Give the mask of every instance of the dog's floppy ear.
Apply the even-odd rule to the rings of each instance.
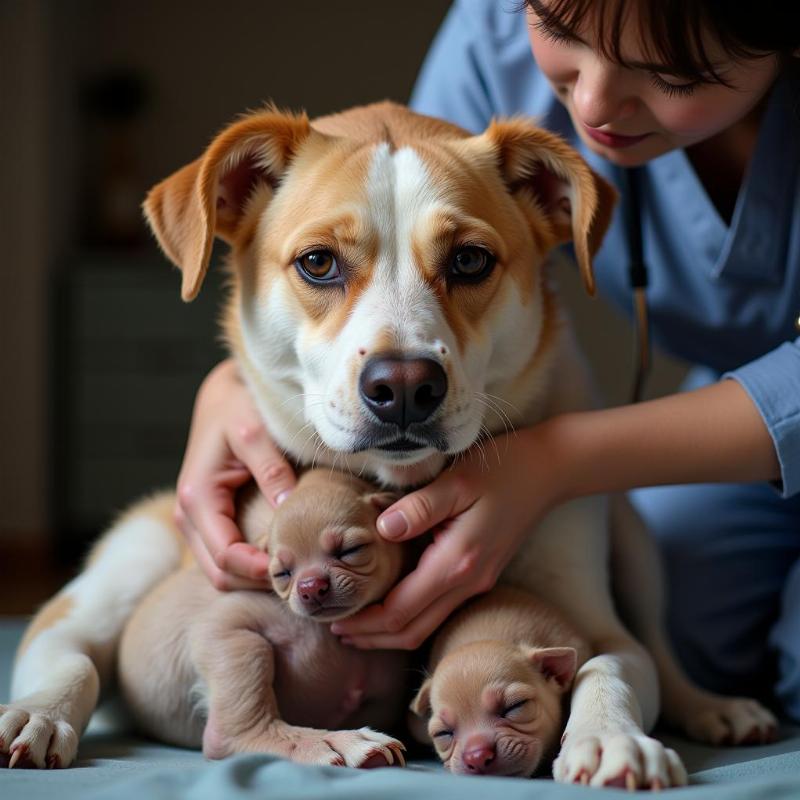
[[[412,712],[419,717],[423,718],[429,715],[431,708],[430,698],[432,682],[431,678],[427,677],[422,684],[416,695],[411,702],[409,707]]]
[[[577,671],[577,651],[571,647],[553,647],[549,648],[527,648],[526,655],[530,662],[548,679],[553,679],[561,691],[566,691],[571,685]]]
[[[550,222],[556,243],[572,240],[586,291],[593,296],[595,287],[592,259],[599,247],[610,222],[617,195],[613,187],[590,169],[583,159],[558,136],[536,127],[525,119],[494,120],[481,137],[490,142],[506,184],[512,193],[526,191],[531,195]]]
[[[215,138],[202,157],[181,169],[151,189],[143,205],[145,216],[165,254],[182,272],[182,298],[189,302],[198,294],[208,267],[214,235],[230,243],[234,241],[250,200],[261,186],[273,191],[296,152],[312,131],[306,114],[293,115],[271,108],[245,117],[226,128]]]

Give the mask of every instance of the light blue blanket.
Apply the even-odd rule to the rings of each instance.
[[[120,733],[89,730],[82,742],[76,767],[57,771],[0,770],[0,800],[161,800],[363,800],[429,800],[488,800],[491,796],[511,800],[568,800],[598,796],[609,799],[631,796],[620,790],[602,790],[560,785],[548,780],[461,777],[451,776],[434,763],[415,763],[406,769],[359,770],[299,766],[267,755],[245,755],[214,763],[205,761],[200,753],[168,747]],[[692,787],[679,790],[681,800],[798,800],[800,796],[800,729],[786,727],[779,742],[769,746],[719,749],[696,745],[671,736],[668,743],[680,752],[691,775]],[[18,621],[0,621],[0,702],[7,698],[11,658],[23,625]]]

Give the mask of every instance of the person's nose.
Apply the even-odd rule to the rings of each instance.
[[[582,67],[575,81],[572,100],[575,111],[581,122],[592,128],[600,128],[629,118],[636,112],[637,98],[631,91],[630,82],[623,68],[611,63],[598,60]]]

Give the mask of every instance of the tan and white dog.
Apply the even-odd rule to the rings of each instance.
[[[571,238],[587,290],[594,290],[591,261],[612,213],[613,193],[564,142],[521,119],[494,122],[483,135],[476,135],[385,102],[313,121],[272,109],[246,116],[223,131],[200,158],[152,189],[144,209],[164,252],[181,270],[184,301],[200,292],[216,235],[230,244],[232,288],[224,323],[227,339],[273,438],[298,464],[321,463],[364,474],[387,485],[406,487],[431,479],[455,455],[487,433],[535,423],[551,415],[589,405],[589,383],[549,283],[545,260],[552,247]],[[595,654],[577,673],[565,738],[555,769],[556,779],[604,784],[630,772],[639,786],[671,783],[664,747],[646,736],[658,716],[659,692],[653,661],[620,622],[610,596],[607,508],[603,498],[589,498],[559,508],[544,521],[511,565],[507,580],[536,590],[577,626]],[[123,627],[145,594],[177,567],[179,546],[166,526],[139,520],[116,527],[92,564],[40,613],[17,658],[11,705],[0,708],[0,753],[25,747],[35,765],[68,764],[110,672]],[[770,715],[745,701],[728,701],[697,691],[682,679],[659,632],[655,574],[644,574],[642,584],[626,596],[632,610],[647,609],[641,636],[654,648],[675,723],[703,737],[740,739],[775,725]],[[642,536],[625,548],[626,580],[634,581],[646,560]]]

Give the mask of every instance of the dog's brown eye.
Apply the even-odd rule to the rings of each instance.
[[[475,246],[460,247],[454,252],[450,264],[450,272],[451,278],[462,281],[473,282],[481,280],[490,273],[495,263],[495,258],[491,253],[483,248]]]
[[[295,264],[303,276],[309,279],[313,282],[324,282],[333,281],[340,277],[339,267],[335,256],[329,250],[316,250],[307,253],[298,258]]]

